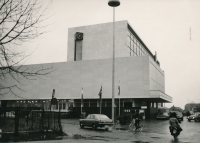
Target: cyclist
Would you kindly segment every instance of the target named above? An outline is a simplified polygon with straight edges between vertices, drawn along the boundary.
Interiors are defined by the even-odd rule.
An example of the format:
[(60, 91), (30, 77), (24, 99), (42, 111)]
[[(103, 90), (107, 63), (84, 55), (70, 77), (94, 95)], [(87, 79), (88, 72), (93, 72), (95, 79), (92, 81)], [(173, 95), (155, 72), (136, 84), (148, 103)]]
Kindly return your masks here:
[(139, 128), (139, 124), (141, 119), (141, 115), (139, 114), (139, 110), (136, 110), (135, 117), (134, 116), (135, 120), (135, 125), (136, 129), (134, 130), (137, 130)]

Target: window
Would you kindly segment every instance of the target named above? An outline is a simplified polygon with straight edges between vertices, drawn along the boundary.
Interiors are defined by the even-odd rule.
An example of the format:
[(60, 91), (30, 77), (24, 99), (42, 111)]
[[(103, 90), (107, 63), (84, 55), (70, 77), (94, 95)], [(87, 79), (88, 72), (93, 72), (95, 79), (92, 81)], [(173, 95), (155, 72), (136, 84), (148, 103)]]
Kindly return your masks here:
[(94, 119), (94, 115), (92, 115), (91, 114), (90, 119)]
[(89, 107), (89, 102), (84, 102), (83, 105), (85, 107)]
[(142, 55), (142, 48), (140, 43), (139, 45), (140, 51), (140, 55)]
[(133, 46), (133, 40), (131, 40), (131, 52), (132, 54), (131, 55), (133, 56), (134, 47)]
[(137, 46), (137, 54), (139, 57), (140, 53), (140, 49), (138, 45)]
[(62, 109), (62, 103), (59, 103), (59, 109)]
[(66, 109), (66, 103), (63, 103), (63, 109)]
[(136, 39), (135, 36), (133, 40), (134, 42), (135, 43), (136, 43)]
[(134, 53), (136, 54), (137, 53), (136, 44), (134, 42)]
[(87, 119), (91, 119), (90, 118), (91, 115), (88, 115), (87, 118)]
[(127, 46), (130, 47), (130, 37), (127, 36)]
[(76, 49), (75, 47), (76, 53), (76, 61), (82, 60), (82, 41), (75, 41), (76, 43)]
[(45, 103), (45, 110), (48, 110), (49, 108), (49, 107), (48, 103)]
[(127, 34), (130, 38), (130, 34), (131, 34), (128, 30), (127, 32)]
[(141, 45), (141, 55), (145, 55), (143, 53), (143, 49)]
[(140, 42), (136, 41), (136, 44), (139, 45), (139, 43)]
[(75, 40), (74, 55), (74, 61), (77, 61), (82, 60), (82, 45), (83, 37), (83, 33), (77, 32), (75, 34)]
[(139, 55), (141, 55), (141, 52), (140, 45), (138, 46), (139, 50)]
[(131, 33), (131, 40), (133, 40), (133, 35)]
[(97, 107), (97, 103), (96, 102), (92, 102), (91, 104), (90, 102), (90, 107)]
[(144, 54), (147, 55), (147, 53), (145, 49), (144, 50)]

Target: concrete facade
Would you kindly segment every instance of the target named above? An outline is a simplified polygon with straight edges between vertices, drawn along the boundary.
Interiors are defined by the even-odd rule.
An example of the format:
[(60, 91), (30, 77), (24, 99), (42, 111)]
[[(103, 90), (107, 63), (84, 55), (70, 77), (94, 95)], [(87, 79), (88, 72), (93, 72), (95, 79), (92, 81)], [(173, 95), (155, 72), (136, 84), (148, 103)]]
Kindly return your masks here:
[[(55, 96), (59, 101), (59, 106), (62, 106), (61, 110), (64, 111), (70, 106), (80, 108), (80, 102), (82, 89), (83, 87), (83, 94), (86, 107), (99, 107), (99, 98), (98, 94), (102, 85), (102, 97), (105, 102), (104, 107), (111, 107), (112, 89), (112, 23), (104, 23), (106, 24), (101, 24), (86, 26), (71, 28), (68, 31), (68, 45), (67, 62), (35, 65), (27, 65), (34, 69), (43, 66), (43, 68), (53, 66), (54, 71), (48, 75), (31, 81), (23, 81), (18, 86), (25, 91), (22, 91), (17, 89), (13, 91), (19, 96), (16, 96), (10, 92), (6, 95), (0, 97), (0, 100), (9, 100), (9, 106), (18, 106), (20, 105), (28, 107), (38, 106), (42, 106), (47, 110), (49, 110), (50, 100), (52, 96), (52, 90), (55, 89)], [(116, 39), (115, 58), (116, 56), (115, 65), (115, 99), (121, 99), (120, 105), (122, 109), (126, 107), (129, 108), (134, 108), (141, 109), (144, 105), (147, 109), (148, 118), (152, 109), (153, 113), (157, 107), (162, 106), (164, 102), (172, 102), (172, 98), (165, 93), (165, 74), (156, 58), (148, 49), (135, 32), (130, 28), (130, 24), (126, 21), (116, 22)], [(74, 36), (76, 32), (82, 32), (84, 36), (82, 40), (77, 42)], [(120, 80), (120, 96), (118, 96), (118, 86)], [(7, 83), (12, 83), (14, 80), (8, 80)], [(79, 50), (80, 51), (75, 51), (77, 45)], [(75, 55), (79, 56), (75, 60)], [(58, 110), (58, 105), (54, 108)], [(117, 108), (118, 104), (115, 105)]]
[[(20, 96), (26, 99), (46, 99), (47, 97), (51, 98), (52, 89), (56, 89), (56, 97), (59, 99), (80, 99), (81, 94), (81, 90), (83, 87), (84, 94), (84, 98), (99, 99), (98, 93), (102, 84), (102, 89), (103, 98), (111, 98), (112, 93), (111, 92), (112, 85), (111, 81), (112, 75), (112, 59), (100, 59), (98, 60), (89, 60), (72, 62), (55, 63), (54, 66), (55, 71), (46, 76), (45, 78), (31, 81), (27, 83), (23, 82), (24, 86), (18, 85), (27, 92), (20, 92)], [(121, 93), (120, 98), (149, 98), (150, 96), (149, 92), (150, 88), (150, 68), (149, 66), (150, 60), (148, 56), (140, 56), (136, 57), (132, 57), (116, 58), (115, 86), (115, 90), (116, 96), (118, 91), (118, 84), (120, 79), (120, 83)], [(15, 96), (10, 93), (10, 94), (1, 98), (2, 99), (18, 99)], [(40, 65), (34, 65), (37, 69)], [(45, 64), (44, 64), (43, 66), (49, 66)]]

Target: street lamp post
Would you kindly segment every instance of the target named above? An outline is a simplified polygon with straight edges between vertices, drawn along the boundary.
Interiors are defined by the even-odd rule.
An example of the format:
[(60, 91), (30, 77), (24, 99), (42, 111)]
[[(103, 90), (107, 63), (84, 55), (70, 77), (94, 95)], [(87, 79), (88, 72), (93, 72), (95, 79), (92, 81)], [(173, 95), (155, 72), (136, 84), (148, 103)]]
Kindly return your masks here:
[(114, 77), (115, 73), (115, 7), (119, 6), (120, 5), (120, 1), (118, 0), (109, 0), (108, 5), (112, 7), (113, 7), (113, 55), (112, 70), (112, 119), (114, 122), (114, 101), (115, 93), (114, 95), (115, 91), (115, 83), (114, 85), (115, 81), (115, 75)]

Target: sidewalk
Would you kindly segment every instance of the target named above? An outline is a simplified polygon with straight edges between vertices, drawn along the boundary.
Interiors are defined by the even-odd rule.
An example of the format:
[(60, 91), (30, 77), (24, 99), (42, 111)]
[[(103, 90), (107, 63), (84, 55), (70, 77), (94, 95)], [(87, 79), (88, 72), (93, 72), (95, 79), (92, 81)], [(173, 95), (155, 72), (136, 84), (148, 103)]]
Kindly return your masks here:
[[(108, 141), (96, 140), (91, 140), (77, 139), (69, 139), (65, 140), (58, 140), (44, 141), (31, 141), (31, 142), (36, 143), (56, 143), (54, 142), (59, 143), (108, 143)], [(118, 141), (109, 141), (109, 143), (140, 143), (138, 142), (133, 142), (130, 140), (126, 140), (124, 141), (120, 140)], [(27, 143), (25, 142), (17, 142), (20, 143)], [(29, 143), (30, 143), (30, 142), (26, 142)]]
[(61, 119), (61, 123), (69, 124), (78, 125), (79, 125), (79, 118), (72, 118), (70, 119)]

